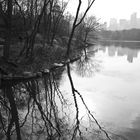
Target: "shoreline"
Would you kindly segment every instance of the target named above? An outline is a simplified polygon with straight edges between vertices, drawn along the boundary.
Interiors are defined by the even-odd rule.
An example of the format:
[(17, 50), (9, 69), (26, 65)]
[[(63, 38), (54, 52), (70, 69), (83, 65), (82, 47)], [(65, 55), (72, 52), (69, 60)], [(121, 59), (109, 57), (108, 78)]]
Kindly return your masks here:
[(134, 40), (112, 40), (102, 39), (104, 40), (99, 40), (99, 42), (116, 42), (120, 43), (118, 42), (123, 43), (123, 42), (130, 43), (140, 43), (140, 41)]

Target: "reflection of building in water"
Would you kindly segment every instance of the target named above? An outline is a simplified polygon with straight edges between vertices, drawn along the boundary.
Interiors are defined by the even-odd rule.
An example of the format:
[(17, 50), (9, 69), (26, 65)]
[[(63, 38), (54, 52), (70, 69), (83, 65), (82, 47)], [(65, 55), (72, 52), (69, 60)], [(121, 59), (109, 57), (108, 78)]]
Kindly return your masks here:
[(111, 56), (115, 56), (115, 54), (117, 47), (113, 46), (109, 47), (108, 48), (108, 55)]
[(127, 61), (131, 63), (133, 62), (133, 59), (138, 57), (138, 53), (140, 50), (136, 49), (135, 50), (132, 46), (132, 48), (117, 46), (112, 46), (114, 45), (110, 46), (107, 46), (101, 47), (98, 49), (103, 51), (103, 52), (108, 54), (108, 56), (112, 57), (116, 55), (117, 56), (127, 56)]
[(131, 64), (133, 61), (134, 56), (136, 59), (138, 54), (137, 50), (131, 50), (129, 49), (127, 57), (127, 59)]
[(117, 52), (117, 56), (123, 56), (127, 53), (123, 50), (126, 48), (118, 47)]
[(136, 58), (138, 54), (138, 50), (134, 49), (126, 48), (118, 47), (117, 51), (117, 55), (120, 56), (128, 55), (127, 56), (127, 58), (128, 62), (132, 63), (133, 61), (134, 56)]
[(106, 47), (100, 47), (99, 50), (102, 50), (105, 54), (106, 50)]

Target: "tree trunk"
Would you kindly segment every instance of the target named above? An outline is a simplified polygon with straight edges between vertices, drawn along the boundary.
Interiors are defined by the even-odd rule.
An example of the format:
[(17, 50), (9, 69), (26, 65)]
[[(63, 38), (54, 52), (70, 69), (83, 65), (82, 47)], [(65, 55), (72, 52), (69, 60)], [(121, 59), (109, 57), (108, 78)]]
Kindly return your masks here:
[[(14, 95), (12, 94), (14, 94), (12, 90), (12, 87), (8, 85), (7, 87), (6, 85), (6, 95), (9, 101), (11, 109), (11, 113), (12, 119), (10, 125), (12, 125), (14, 121), (15, 125), (15, 127), (17, 136), (17, 140), (22, 140), (21, 137), (20, 127), (19, 122), (18, 112), (14, 97)], [(10, 126), (10, 130), (11, 128), (13, 126)]]
[(11, 32), (12, 18), (12, 10), (13, 8), (12, 4), (12, 0), (8, 0), (7, 16), (7, 26), (6, 24), (7, 28), (5, 40), (5, 43), (3, 51), (3, 56), (6, 58), (4, 59), (9, 59), (10, 53), (9, 55), (10, 51), (11, 37)]

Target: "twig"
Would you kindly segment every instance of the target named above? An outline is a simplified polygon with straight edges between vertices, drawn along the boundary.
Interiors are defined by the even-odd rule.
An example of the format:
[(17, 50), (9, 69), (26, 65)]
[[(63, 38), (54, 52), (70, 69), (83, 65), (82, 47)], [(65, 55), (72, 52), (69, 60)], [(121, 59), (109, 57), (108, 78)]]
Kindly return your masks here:
[(83, 103), (89, 114), (94, 120), (97, 125), (101, 131), (105, 133), (106, 137), (110, 140), (111, 140), (111, 139), (108, 134), (101, 126), (97, 120), (93, 115), (89, 109), (88, 108), (81, 94), (75, 89), (75, 91), (79, 96)]

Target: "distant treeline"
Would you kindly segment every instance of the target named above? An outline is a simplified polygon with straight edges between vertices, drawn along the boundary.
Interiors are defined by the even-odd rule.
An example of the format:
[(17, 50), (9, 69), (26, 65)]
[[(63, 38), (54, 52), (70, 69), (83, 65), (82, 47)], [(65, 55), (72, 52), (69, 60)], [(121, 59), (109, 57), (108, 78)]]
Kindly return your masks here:
[(102, 39), (113, 40), (127, 40), (140, 41), (140, 29), (131, 29), (129, 30), (114, 31), (110, 31), (104, 30), (100, 32), (100, 35)]

